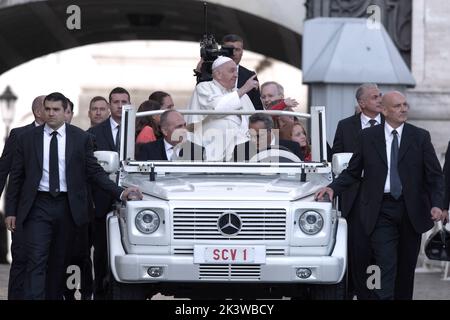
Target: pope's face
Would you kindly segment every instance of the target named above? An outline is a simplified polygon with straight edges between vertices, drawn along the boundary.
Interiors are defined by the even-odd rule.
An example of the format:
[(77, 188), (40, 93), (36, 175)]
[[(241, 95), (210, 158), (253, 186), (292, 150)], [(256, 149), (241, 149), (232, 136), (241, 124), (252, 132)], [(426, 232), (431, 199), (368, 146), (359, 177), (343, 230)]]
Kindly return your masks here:
[(237, 67), (234, 61), (228, 61), (220, 66), (214, 70), (213, 75), (214, 79), (220, 83), (223, 87), (230, 90), (234, 88), (235, 87), (238, 74), (237, 73)]

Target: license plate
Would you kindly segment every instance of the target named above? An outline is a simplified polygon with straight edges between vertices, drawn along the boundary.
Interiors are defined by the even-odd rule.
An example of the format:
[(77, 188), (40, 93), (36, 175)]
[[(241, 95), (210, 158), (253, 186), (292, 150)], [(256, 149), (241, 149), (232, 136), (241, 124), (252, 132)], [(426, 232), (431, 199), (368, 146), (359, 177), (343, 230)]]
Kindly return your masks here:
[(199, 245), (194, 247), (194, 263), (226, 264), (246, 264), (265, 263), (265, 246), (217, 246)]

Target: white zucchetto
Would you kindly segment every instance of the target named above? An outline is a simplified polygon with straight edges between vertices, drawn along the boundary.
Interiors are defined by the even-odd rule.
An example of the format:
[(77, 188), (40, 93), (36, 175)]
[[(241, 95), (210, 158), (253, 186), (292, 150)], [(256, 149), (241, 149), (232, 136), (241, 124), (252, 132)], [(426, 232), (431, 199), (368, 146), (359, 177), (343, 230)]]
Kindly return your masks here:
[(230, 61), (234, 61), (230, 58), (225, 56), (218, 56), (214, 62), (213, 62), (212, 66), (212, 70), (214, 70), (225, 63), (229, 62)]

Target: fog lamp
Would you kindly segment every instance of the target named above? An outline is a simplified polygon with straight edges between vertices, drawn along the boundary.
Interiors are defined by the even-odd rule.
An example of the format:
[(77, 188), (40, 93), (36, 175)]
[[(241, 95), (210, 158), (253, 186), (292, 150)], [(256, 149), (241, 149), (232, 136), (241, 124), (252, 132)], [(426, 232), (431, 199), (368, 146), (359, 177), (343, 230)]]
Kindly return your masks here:
[(162, 276), (163, 272), (163, 267), (149, 267), (147, 271), (148, 275), (151, 277), (156, 278)]
[(302, 279), (306, 279), (310, 277), (312, 273), (311, 269), (307, 268), (297, 268), (296, 271), (297, 278), (298, 277)]

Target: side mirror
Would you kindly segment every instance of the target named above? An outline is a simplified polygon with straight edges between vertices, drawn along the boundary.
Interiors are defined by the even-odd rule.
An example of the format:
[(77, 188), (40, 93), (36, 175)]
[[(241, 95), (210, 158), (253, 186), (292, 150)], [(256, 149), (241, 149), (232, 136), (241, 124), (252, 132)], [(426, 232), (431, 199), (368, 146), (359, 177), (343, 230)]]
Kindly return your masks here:
[(117, 152), (111, 151), (95, 151), (93, 155), (97, 158), (98, 162), (106, 172), (110, 174), (113, 173), (117, 172), (119, 168), (119, 155)]
[(335, 176), (337, 176), (348, 167), (349, 162), (353, 154), (354, 153), (338, 153), (333, 155), (332, 162), (332, 169)]

